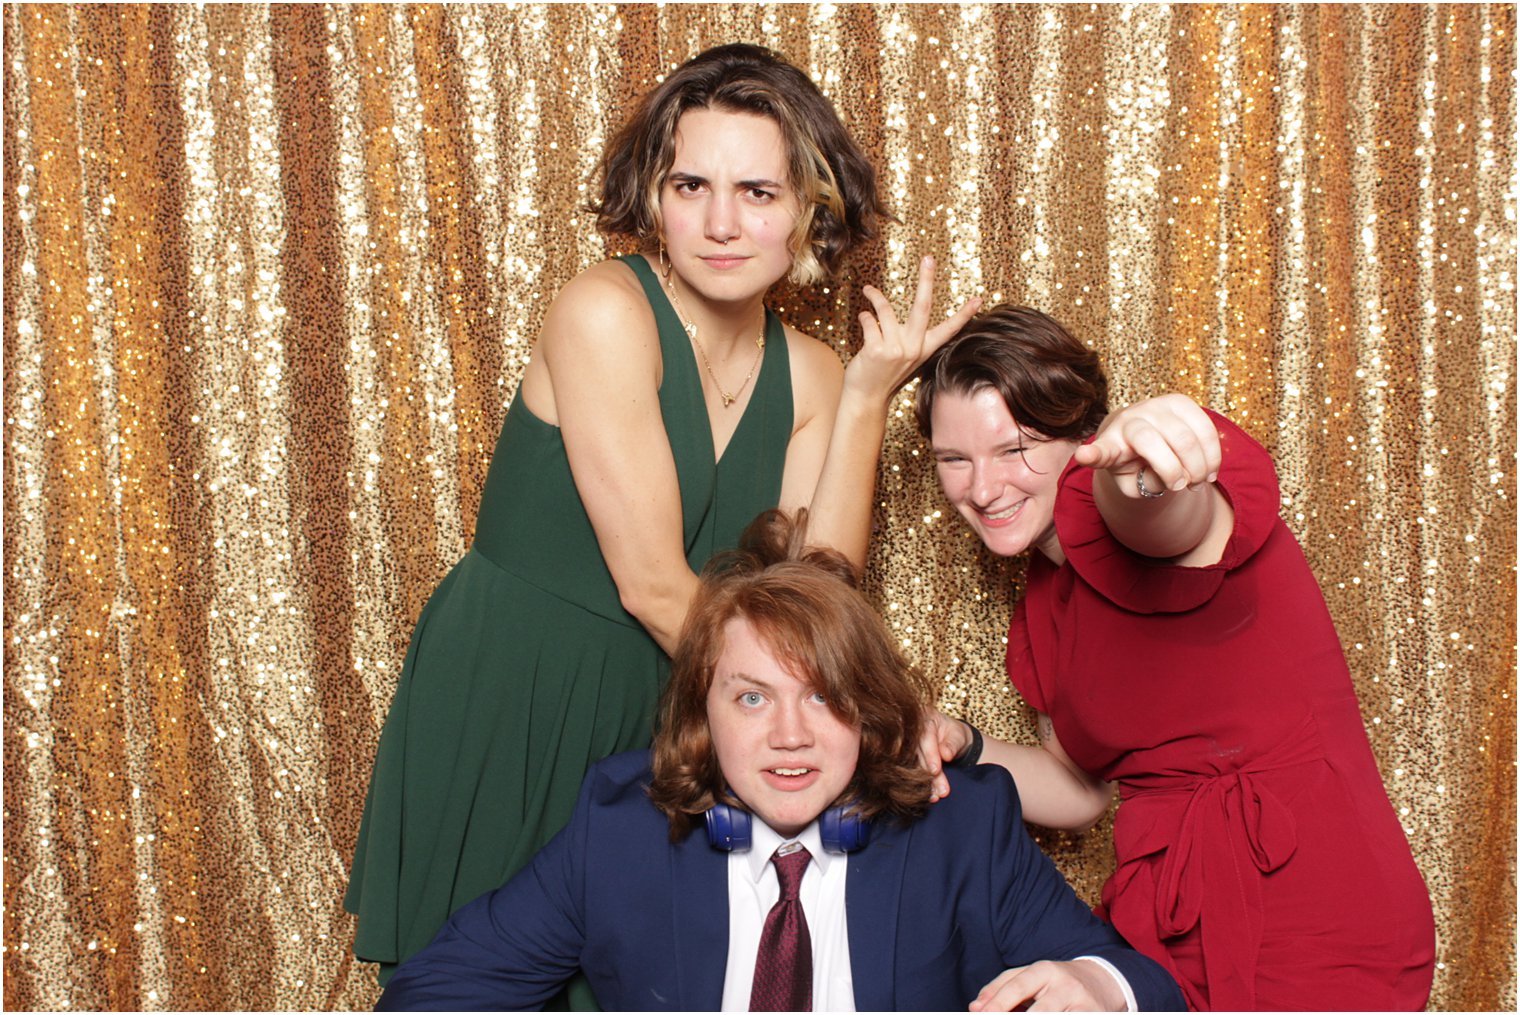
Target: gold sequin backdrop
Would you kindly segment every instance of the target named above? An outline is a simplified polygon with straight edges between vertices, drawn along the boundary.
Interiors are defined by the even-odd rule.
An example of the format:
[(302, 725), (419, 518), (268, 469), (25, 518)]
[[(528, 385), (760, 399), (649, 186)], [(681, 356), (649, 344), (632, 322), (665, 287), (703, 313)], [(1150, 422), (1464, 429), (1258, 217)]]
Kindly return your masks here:
[[(608, 247), (581, 208), (588, 174), (607, 132), (662, 72), (710, 43), (763, 41), (812, 72), (872, 154), (899, 219), (831, 290), (778, 295), (785, 316), (849, 356), (863, 281), (902, 295), (921, 251), (942, 257), (942, 301), (982, 293), (1047, 307), (1104, 351), (1121, 400), (1178, 388), (1235, 416), (1277, 455), (1285, 517), (1304, 545), (1338, 623), (1381, 770), (1433, 896), (1441, 940), (1432, 1008), (1513, 1010), (1515, 1002), (1515, 8), (1501, 6), (1088, 6), (6, 7), (4, 13), (4, 999), (8, 1008), (325, 1008), (369, 1005), (373, 975), (347, 955), (353, 924), (339, 909), (372, 755), (414, 618), (435, 583), (468, 545), (490, 452), (550, 297)], [(989, 563), (939, 500), (919, 442), (902, 417), (892, 423), (882, 470), (871, 587), (912, 654), (945, 681), (946, 706), (1006, 734), (1029, 737), (1028, 715), (1001, 675), (1002, 635), (1019, 571)], [(1086, 898), (1094, 899), (1112, 852), (1106, 825), (1083, 839), (1043, 838)]]

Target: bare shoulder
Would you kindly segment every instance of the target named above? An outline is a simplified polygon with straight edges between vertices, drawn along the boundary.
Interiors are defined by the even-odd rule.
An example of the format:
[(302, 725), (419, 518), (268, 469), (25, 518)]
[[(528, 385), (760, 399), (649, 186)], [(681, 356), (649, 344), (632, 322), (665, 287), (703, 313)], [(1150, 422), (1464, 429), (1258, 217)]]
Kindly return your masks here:
[(552, 356), (558, 345), (570, 345), (584, 351), (603, 350), (625, 353), (641, 348), (658, 351), (658, 342), (654, 317), (639, 281), (631, 269), (621, 262), (610, 260), (592, 265), (570, 280), (557, 294), (547, 313), (541, 337), (541, 348)]
[(623, 262), (603, 261), (580, 272), (559, 291), (546, 314), (539, 338), (519, 389), (528, 409), (542, 421), (561, 426), (561, 401), (567, 398), (575, 399), (581, 390), (604, 391), (614, 380), (625, 392), (658, 385), (662, 366), (656, 322), (636, 276)]
[(785, 330), (792, 378), (793, 396), (799, 427), (821, 411), (832, 413), (838, 401), (843, 381), (844, 367), (835, 351), (823, 342), (788, 325)]

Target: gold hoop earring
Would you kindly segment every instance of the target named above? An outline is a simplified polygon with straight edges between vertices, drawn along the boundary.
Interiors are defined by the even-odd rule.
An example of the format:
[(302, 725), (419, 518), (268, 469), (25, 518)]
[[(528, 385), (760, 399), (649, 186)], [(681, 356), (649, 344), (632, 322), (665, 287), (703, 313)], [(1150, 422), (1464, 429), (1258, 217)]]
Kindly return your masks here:
[(661, 237), (659, 241), (658, 256), (659, 269), (662, 280), (668, 283), (673, 269), (673, 264), (667, 259), (663, 239)]

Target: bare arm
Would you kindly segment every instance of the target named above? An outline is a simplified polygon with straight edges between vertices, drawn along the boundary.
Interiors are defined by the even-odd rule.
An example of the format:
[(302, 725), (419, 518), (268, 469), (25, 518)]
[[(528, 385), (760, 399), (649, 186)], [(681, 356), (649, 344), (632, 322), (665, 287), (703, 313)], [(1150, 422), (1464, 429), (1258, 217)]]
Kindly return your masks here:
[[(1114, 786), (1089, 774), (1068, 757), (1055, 733), (1048, 715), (1036, 712), (1040, 746), (1015, 744), (985, 736), (981, 762), (1002, 765), (1014, 777), (1026, 820), (1044, 827), (1085, 832), (1106, 812)], [(922, 762), (936, 775), (935, 799), (948, 792), (948, 784), (941, 774), (941, 765), (960, 757), (972, 740), (968, 725), (936, 711), (927, 716), (925, 739), (921, 747)]]
[(667, 653), (673, 649), (698, 579), (687, 564), (682, 539), (682, 518), (678, 478), (659, 403), (660, 353), (655, 322), (632, 274), (619, 265), (602, 263), (581, 274), (562, 290), (547, 314), (536, 358), (524, 380), (522, 394), (535, 414), (559, 425), (576, 486), (623, 604)]
[(1211, 419), (1195, 402), (1182, 394), (1170, 394), (1133, 405), (1108, 417), (1095, 440), (1076, 451), (1077, 463), (1094, 469), (1094, 498), (1110, 533), (1136, 553), (1189, 566), (1205, 566), (1219, 562), (1233, 527), (1233, 509), (1216, 484), (1221, 458), (1220, 439)]
[[(686, 562), (682, 540), (679, 484), (659, 405), (660, 352), (656, 325), (634, 277), (618, 264), (606, 263), (589, 268), (561, 291), (547, 315), (536, 358), (525, 375), (521, 395), (538, 417), (559, 426), (578, 491), (623, 604), (667, 653), (672, 652), (698, 580)], [(926, 259), (909, 325), (898, 325), (880, 293), (868, 290), (887, 312), (883, 328), (869, 333), (852, 366), (854, 380), (827, 348), (800, 337), (794, 344), (794, 388), (799, 388), (799, 422), (789, 443), (783, 476), (782, 507), (811, 506), (814, 541), (839, 548), (859, 567), (864, 567), (876, 467), (885, 426), (886, 401), (931, 351), (953, 334), (978, 306), (976, 300), (936, 328), (925, 329), (932, 297), (933, 264)]]
[(1040, 745), (1036, 747), (987, 738), (983, 753), (983, 761), (1001, 765), (1011, 773), (1019, 790), (1026, 820), (1050, 828), (1084, 832), (1099, 820), (1106, 811), (1113, 793), (1113, 785), (1090, 774), (1070, 759), (1056, 735), (1049, 717), (1043, 713), (1036, 713)]
[[(794, 368), (803, 421), (789, 447), (782, 493), (782, 507), (793, 510), (801, 505), (810, 507), (810, 541), (835, 547), (863, 571), (867, 552), (875, 482), (890, 399), (934, 351), (961, 329), (981, 304), (975, 297), (939, 324), (930, 327), (933, 301), (934, 261), (927, 257), (921, 261), (915, 298), (906, 320), (900, 323), (882, 292), (869, 286), (863, 290), (873, 309), (862, 313), (863, 346), (844, 371), (841, 389), (838, 370), (824, 374), (821, 367), (806, 367), (807, 360), (798, 359)], [(820, 388), (819, 377), (827, 379), (828, 391)], [(828, 352), (818, 346), (813, 354)]]

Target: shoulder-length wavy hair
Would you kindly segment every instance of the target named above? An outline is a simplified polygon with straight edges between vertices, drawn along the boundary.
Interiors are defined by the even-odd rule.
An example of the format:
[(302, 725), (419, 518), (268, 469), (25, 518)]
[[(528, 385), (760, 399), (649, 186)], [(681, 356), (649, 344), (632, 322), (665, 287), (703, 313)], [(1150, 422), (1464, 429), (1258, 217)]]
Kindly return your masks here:
[(738, 550), (718, 558), (705, 570), (673, 660), (672, 675), (663, 693), (654, 744), (651, 800), (669, 817), (672, 841), (683, 839), (717, 801), (744, 807), (728, 790), (710, 735), (706, 701), (724, 645), (724, 627), (735, 617), (746, 620), (780, 664), (822, 693), (836, 717), (861, 730), (859, 761), (853, 778), (838, 802), (867, 818), (887, 816), (908, 821), (925, 813), (930, 799), (931, 777), (919, 764), (918, 745), (924, 710), (932, 701), (930, 682), (898, 653), (880, 615), (856, 587), (853, 566), (834, 550), (804, 547), (805, 510), (794, 523), (780, 511), (768, 511), (749, 526)]
[(834, 108), (805, 74), (771, 50), (747, 44), (732, 44), (709, 49), (681, 65), (641, 100), (637, 108), (607, 144), (599, 164), (600, 196), (589, 204), (603, 232), (633, 235), (652, 246), (661, 232), (660, 194), (674, 159), (676, 127), (687, 110), (709, 108), (763, 115), (777, 123), (787, 144), (789, 183), (798, 196), (801, 210), (789, 240), (794, 261), (789, 277), (795, 284), (813, 284), (833, 274), (852, 247), (875, 236), (877, 218), (889, 217), (878, 193), (874, 169), (846, 130)]
[(973, 318), (920, 368), (914, 418), (923, 437), (932, 439), (932, 407), (939, 393), (970, 395), (986, 387), (998, 391), (1015, 422), (1050, 439), (1083, 439), (1097, 432), (1108, 411), (1108, 382), (1098, 354), (1070, 335), (1056, 320), (1037, 310), (1003, 303)]

